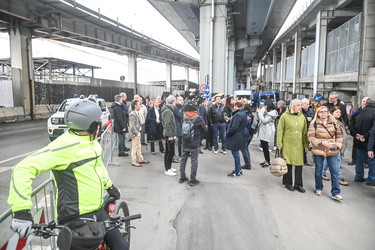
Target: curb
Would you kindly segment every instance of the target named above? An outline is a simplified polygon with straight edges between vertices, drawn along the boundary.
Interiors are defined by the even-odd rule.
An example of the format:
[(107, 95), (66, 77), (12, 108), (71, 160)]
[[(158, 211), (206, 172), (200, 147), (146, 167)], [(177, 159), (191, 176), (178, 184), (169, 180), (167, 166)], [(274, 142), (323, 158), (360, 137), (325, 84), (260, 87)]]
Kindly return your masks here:
[(47, 127), (47, 118), (44, 118), (40, 119), (24, 121), (19, 121), (21, 122), (15, 121), (3, 123), (0, 123), (0, 132), (12, 131), (17, 130), (32, 128), (39, 127)]

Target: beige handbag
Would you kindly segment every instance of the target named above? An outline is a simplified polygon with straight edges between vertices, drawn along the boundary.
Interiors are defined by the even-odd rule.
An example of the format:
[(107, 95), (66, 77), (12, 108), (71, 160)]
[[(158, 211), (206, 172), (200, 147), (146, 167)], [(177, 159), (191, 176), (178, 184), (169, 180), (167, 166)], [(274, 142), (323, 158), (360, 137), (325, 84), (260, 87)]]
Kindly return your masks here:
[(277, 177), (281, 177), (282, 176), (288, 172), (288, 170), (286, 162), (283, 158), (280, 157), (280, 151), (281, 150), (277, 149), (275, 155), (276, 158), (271, 161), (270, 173), (275, 176)]

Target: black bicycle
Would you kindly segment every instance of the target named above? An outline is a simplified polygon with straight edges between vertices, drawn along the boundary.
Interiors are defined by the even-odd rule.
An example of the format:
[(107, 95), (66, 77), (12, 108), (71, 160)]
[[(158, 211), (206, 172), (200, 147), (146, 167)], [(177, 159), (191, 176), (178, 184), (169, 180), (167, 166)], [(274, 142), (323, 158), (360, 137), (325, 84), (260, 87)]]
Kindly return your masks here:
[[(106, 194), (104, 198), (104, 202), (102, 208), (109, 214), (110, 218), (109, 220), (103, 221), (104, 226), (108, 227), (109, 224), (114, 227), (119, 229), (121, 233), (128, 243), (130, 249), (130, 233), (131, 229), (135, 229), (135, 227), (130, 225), (130, 220), (141, 219), (141, 214), (129, 215), (129, 209), (127, 203), (124, 201), (117, 202), (114, 198)], [(52, 236), (58, 236), (58, 233), (55, 232), (55, 230), (61, 230), (66, 226), (62, 225), (57, 225), (56, 221), (52, 221), (48, 224), (33, 224), (32, 228), (34, 228), (33, 235), (46, 239)], [(106, 242), (103, 239), (101, 243), (97, 250), (109, 250), (110, 248)]]

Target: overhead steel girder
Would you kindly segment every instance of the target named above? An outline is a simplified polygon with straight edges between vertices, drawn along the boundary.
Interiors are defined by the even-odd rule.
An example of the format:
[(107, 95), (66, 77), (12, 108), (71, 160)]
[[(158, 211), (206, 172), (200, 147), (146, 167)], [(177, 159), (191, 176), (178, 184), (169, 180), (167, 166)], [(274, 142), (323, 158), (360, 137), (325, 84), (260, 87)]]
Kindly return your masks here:
[[(34, 34), (44, 38), (54, 39), (70, 43), (78, 44), (89, 47), (102, 49), (120, 54), (136, 53), (138, 57), (161, 62), (170, 62), (175, 65), (185, 66), (193, 68), (199, 68), (199, 62), (198, 60), (131, 29), (97, 13), (91, 10), (89, 15), (86, 10), (82, 11), (85, 7), (81, 5), (77, 8), (78, 3), (74, 6), (68, 5), (62, 2), (58, 2), (49, 0), (21, 0), (3, 1), (0, 1), (0, 12), (6, 13), (6, 18), (23, 20), (23, 25), (34, 29)], [(8, 20), (2, 20), (9, 23)], [(2, 19), (3, 15), (0, 15)]]

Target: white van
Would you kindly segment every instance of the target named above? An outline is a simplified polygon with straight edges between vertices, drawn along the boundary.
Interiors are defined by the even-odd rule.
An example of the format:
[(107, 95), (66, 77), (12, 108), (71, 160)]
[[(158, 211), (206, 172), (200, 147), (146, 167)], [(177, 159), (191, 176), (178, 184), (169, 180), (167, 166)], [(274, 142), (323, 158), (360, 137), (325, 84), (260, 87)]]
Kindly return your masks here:
[(253, 97), (252, 96), (252, 92), (253, 94), (254, 90), (234, 90), (233, 95), (234, 98), (238, 97), (238, 100), (242, 100), (240, 99), (245, 98), (248, 100), (248, 104), (250, 104), (251, 105)]
[[(81, 99), (75, 98), (70, 98), (63, 101), (55, 113), (48, 119), (47, 123), (47, 127), (50, 140), (52, 141), (62, 134), (68, 129), (66, 123), (65, 125), (64, 116), (65, 110), (74, 102)], [(105, 100), (101, 98), (96, 98), (96, 102), (101, 109), (102, 110), (101, 123), (102, 121), (101, 127), (103, 131), (107, 122), (110, 118), (110, 113), (106, 105), (106, 104)]]

